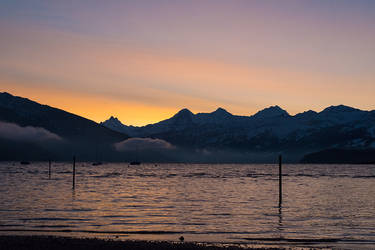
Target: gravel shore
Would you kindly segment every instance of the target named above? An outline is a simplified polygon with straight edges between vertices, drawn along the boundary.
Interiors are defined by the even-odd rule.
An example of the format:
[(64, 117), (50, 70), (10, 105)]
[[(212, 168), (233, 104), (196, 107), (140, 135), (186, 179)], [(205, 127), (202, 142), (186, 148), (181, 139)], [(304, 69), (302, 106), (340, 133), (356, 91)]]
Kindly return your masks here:
[[(0, 250), (41, 250), (48, 249), (61, 250), (65, 249), (72, 250), (116, 250), (120, 249), (125, 250), (125, 249), (138, 250), (150, 250), (154, 249), (167, 250), (235, 250), (251, 249), (249, 248), (243, 248), (235, 246), (215, 246), (202, 244), (156, 241), (139, 241), (127, 240), (123, 241), (119, 240), (102, 239), (88, 238), (72, 238), (66, 237), (44, 236), (0, 236)], [(265, 248), (268, 249), (280, 249), (278, 248)], [(256, 248), (259, 249), (266, 249), (264, 248)]]

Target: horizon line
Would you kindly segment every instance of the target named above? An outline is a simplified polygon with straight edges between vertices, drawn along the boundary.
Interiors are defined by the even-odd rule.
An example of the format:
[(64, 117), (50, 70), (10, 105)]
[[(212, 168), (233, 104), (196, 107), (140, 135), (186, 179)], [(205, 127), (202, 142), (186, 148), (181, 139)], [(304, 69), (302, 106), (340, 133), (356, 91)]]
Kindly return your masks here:
[(297, 112), (294, 114), (290, 113), (280, 105), (273, 105), (267, 106), (259, 110), (252, 114), (234, 114), (230, 112), (222, 106), (218, 106), (214, 111), (208, 112), (196, 112), (192, 111), (192, 109), (184, 107), (182, 108), (177, 108), (174, 114), (158, 121), (154, 122), (147, 122), (142, 124), (136, 125), (130, 125), (132, 124), (127, 125), (122, 122), (123, 119), (118, 117), (117, 115), (112, 114), (107, 116), (108, 118), (104, 120), (91, 119), (85, 116), (68, 110), (63, 108), (40, 102), (41, 101), (34, 100), (27, 97), (16, 95), (6, 91), (0, 92), (0, 94), (7, 94), (12, 96), (21, 98), (43, 105), (62, 110), (71, 114), (79, 116), (92, 121), (98, 124), (100, 124), (108, 120), (112, 117), (117, 119), (123, 124), (127, 126), (141, 127), (146, 126), (152, 124), (158, 123), (171, 118), (183, 110), (187, 110), (194, 115), (203, 114), (211, 114), (221, 109), (233, 116), (242, 117), (251, 117), (264, 110), (272, 108), (279, 108), (284, 111), (290, 116), (293, 117), (299, 114), (305, 113), (311, 111), (316, 113), (320, 113), (328, 108), (335, 107), (341, 107), (339, 106), (347, 107), (358, 110), (366, 112), (370, 112), (375, 110), (375, 109), (370, 110), (358, 108), (343, 104), (331, 105), (324, 108), (320, 111), (316, 111), (312, 109), (308, 109), (301, 112)]

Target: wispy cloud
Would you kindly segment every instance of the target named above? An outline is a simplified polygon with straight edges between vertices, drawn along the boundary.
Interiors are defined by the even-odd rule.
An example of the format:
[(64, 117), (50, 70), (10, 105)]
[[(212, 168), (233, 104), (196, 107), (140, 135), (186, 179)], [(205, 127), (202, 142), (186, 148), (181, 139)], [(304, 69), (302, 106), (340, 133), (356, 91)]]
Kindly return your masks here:
[(12, 123), (4, 122), (0, 122), (0, 138), (3, 138), (16, 141), (25, 142), (51, 142), (62, 141), (61, 137), (43, 128), (30, 126), (22, 127), (16, 124)]
[(2, 0), (0, 11), (0, 55), (0, 84), (2, 88), (17, 95), (26, 96), (92, 119), (99, 122), (107, 118), (107, 109), (114, 110), (119, 118), (133, 125), (141, 125), (166, 119), (179, 109), (187, 106), (195, 112), (206, 112), (222, 106), (237, 114), (249, 115), (266, 106), (278, 104), (295, 113), (308, 109), (318, 110), (330, 105), (344, 103), (366, 109), (374, 109), (373, 97), (375, 92), (374, 75), (375, 28), (374, 1), (363, 0), (351, 1), (290, 1), (281, 3), (277, 1), (179, 1), (94, 1), (88, 4), (84, 1), (54, 1)]

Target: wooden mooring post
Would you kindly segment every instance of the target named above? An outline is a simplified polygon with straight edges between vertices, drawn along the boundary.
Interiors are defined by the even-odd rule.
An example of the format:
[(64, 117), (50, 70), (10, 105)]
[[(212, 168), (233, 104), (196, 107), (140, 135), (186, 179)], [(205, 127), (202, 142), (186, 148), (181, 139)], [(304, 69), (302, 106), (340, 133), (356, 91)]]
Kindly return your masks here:
[(51, 160), (49, 160), (49, 169), (48, 173), (49, 175), (49, 179), (51, 179)]
[(282, 157), (283, 156), (279, 155), (279, 206), (281, 206), (282, 202)]
[(75, 189), (75, 166), (76, 158), (77, 157), (73, 156), (73, 164), (72, 179), (72, 189)]

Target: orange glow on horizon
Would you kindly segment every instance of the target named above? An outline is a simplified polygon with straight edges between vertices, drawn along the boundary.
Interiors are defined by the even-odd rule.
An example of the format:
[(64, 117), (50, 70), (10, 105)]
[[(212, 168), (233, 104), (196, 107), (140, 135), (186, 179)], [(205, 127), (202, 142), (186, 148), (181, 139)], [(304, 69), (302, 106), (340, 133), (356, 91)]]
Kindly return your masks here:
[[(9, 36), (4, 36), (4, 44), (9, 44), (10, 49), (3, 51), (5, 60), (0, 61), (0, 69), (3, 69), (0, 79), (1, 90), (45, 104), (62, 109), (98, 122), (104, 121), (112, 115), (117, 117), (126, 125), (144, 125), (161, 121), (170, 117), (183, 108), (187, 108), (194, 112), (211, 112), (220, 107), (227, 109), (232, 114), (249, 116), (262, 109), (277, 104), (293, 115), (310, 109), (319, 111), (330, 105), (344, 104), (362, 109), (374, 109), (373, 98), (375, 89), (373, 75), (355, 72), (344, 74), (338, 74), (308, 68), (304, 68), (257, 64), (256, 60), (248, 63), (229, 60), (219, 60), (201, 55), (192, 55), (181, 52), (177, 53), (167, 49), (163, 50), (119, 44), (105, 39), (91, 40), (83, 35), (61, 31), (52, 30), (45, 27), (35, 27), (28, 29), (14, 25), (9, 30)], [(360, 90), (353, 87), (353, 83), (360, 83)], [(38, 58), (38, 63), (33, 62), (30, 58)], [(284, 54), (275, 54), (276, 59)]]
[(13, 95), (27, 98), (33, 101), (66, 111), (94, 121), (99, 123), (109, 118), (111, 115), (117, 117), (123, 124), (138, 126), (145, 125), (163, 120), (168, 118), (176, 112), (175, 108), (170, 108), (144, 105), (137, 103), (113, 100), (99, 96), (77, 94), (60, 91), (42, 89), (33, 89), (22, 87), (15, 87), (7, 86), (6, 91)]

